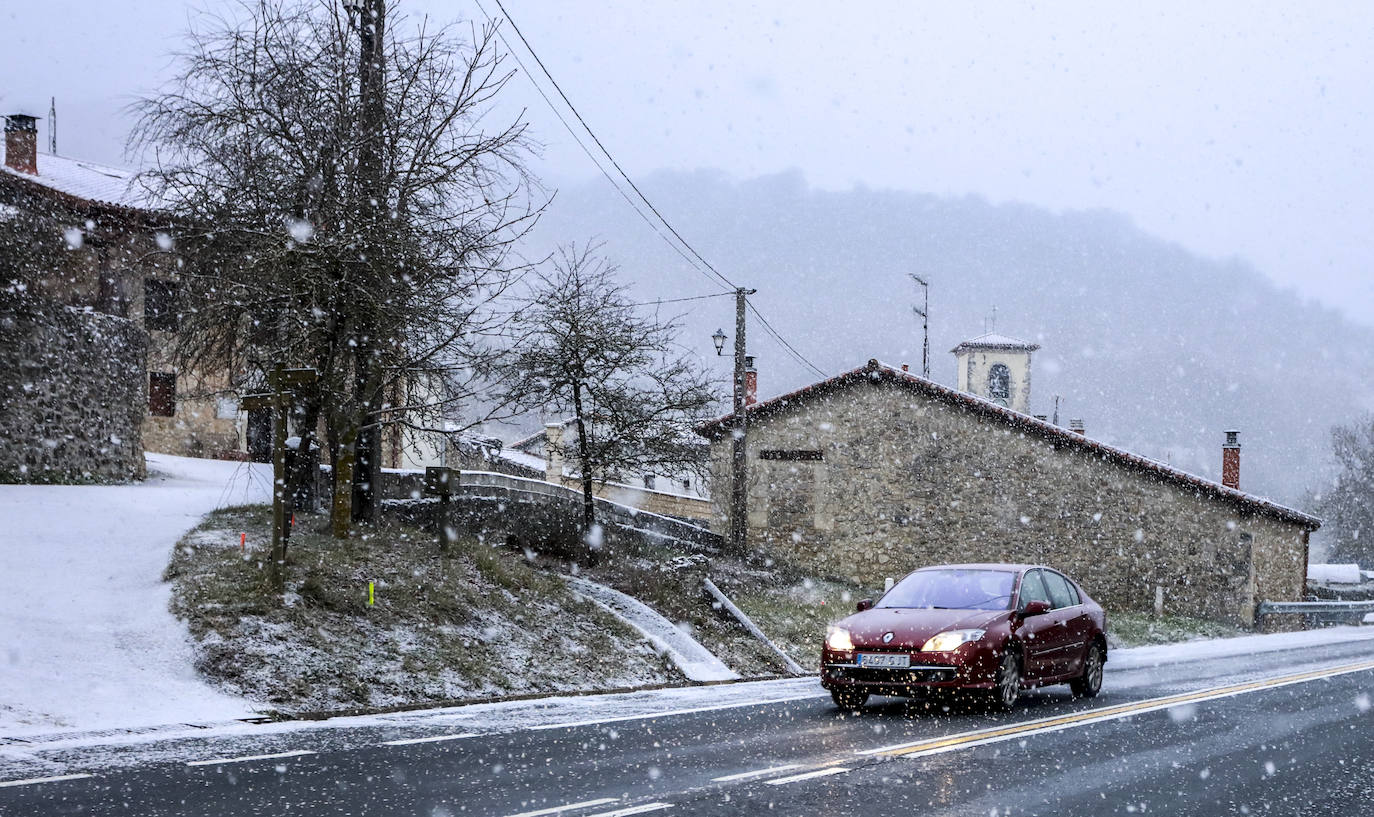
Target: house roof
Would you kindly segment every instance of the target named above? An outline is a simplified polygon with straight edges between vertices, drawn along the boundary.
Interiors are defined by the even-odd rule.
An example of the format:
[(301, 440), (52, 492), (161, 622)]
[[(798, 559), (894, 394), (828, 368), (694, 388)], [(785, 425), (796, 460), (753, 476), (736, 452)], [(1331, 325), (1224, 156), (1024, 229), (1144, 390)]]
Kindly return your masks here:
[(1008, 336), (995, 333), (987, 333), (962, 342), (950, 351), (957, 354), (962, 351), (980, 349), (993, 349), (1034, 351), (1040, 348), (1039, 345)]
[[(1299, 525), (1308, 530), (1315, 530), (1323, 524), (1319, 518), (1261, 497), (1238, 490), (1136, 454), (1091, 439), (1083, 435), (1010, 409), (975, 395), (959, 391), (879, 362), (875, 358), (863, 366), (748, 407), (746, 416), (752, 422), (763, 420), (814, 398), (845, 389), (862, 382), (884, 382), (896, 384), (924, 396), (940, 400), (1028, 433), (1036, 434), (1060, 446), (1080, 450), (1209, 496), (1229, 501), (1248, 510), (1269, 515)], [(725, 415), (696, 427), (698, 434), (713, 440), (723, 437), (729, 432), (731, 415)]]
[(58, 155), (40, 152), (37, 156), (38, 175), (29, 174), (9, 167), (3, 163), (4, 146), (0, 144), (0, 172), (5, 180), (16, 179), (28, 184), (49, 189), (86, 203), (129, 210), (152, 210), (150, 195), (136, 180), (136, 171)]

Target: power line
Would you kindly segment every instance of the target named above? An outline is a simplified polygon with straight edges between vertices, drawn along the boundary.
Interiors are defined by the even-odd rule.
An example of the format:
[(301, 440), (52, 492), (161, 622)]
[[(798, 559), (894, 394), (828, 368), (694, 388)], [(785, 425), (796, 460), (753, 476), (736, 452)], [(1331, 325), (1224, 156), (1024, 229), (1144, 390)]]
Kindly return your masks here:
[[(503, 4), (502, 0), (494, 0), (496, 4), (540, 69), (597, 147), (643, 203), (700, 265), (685, 255), (679, 247), (667, 238), (629, 196), (586, 145), (536, 81), (499, 29), (495, 32), (530, 79), (531, 83), (583, 151), (643, 220), (695, 270), (704, 275), (708, 272), (732, 290), (716, 294), (648, 303), (669, 303), (732, 294), (740, 288), (721, 273), (694, 248), (673, 226), (638, 187), (595, 133), (557, 82)], [(796, 360), (824, 379), (828, 375), (797, 351), (767, 320), (752, 302), (747, 302), (749, 308), (757, 317), (766, 331)], [(496, 22), (478, 0), (473, 0), (490, 22)]]
[(814, 372), (823, 379), (829, 377), (825, 372), (813, 364), (792, 346), (767, 320), (753, 303), (748, 303), (749, 308), (759, 320), (764, 329), (789, 353), (800, 363)]
[(657, 299), (649, 301), (631, 304), (631, 306), (645, 306), (674, 303), (693, 301), (719, 297), (732, 296), (736, 294), (732, 290), (708, 294), (670, 299)]
[[(586, 145), (533, 77), (515, 50), (497, 27), (496, 34), (520, 67), (530, 79), (533, 86), (581, 149), (639, 217), (695, 271), (707, 276), (711, 280), (709, 275), (676, 244), (663, 233), (610, 174), (597, 157)], [(474, 1), (490, 22), (496, 22), (478, 0)]]
[(619, 173), (639, 197), (688, 251), (702, 263), (713, 274), (732, 289), (739, 289), (736, 285), (717, 270), (689, 243), (681, 235), (647, 198), (614, 158), (567, 96), (549, 71), (500, 0), (494, 0), (542, 71), (588, 134)]

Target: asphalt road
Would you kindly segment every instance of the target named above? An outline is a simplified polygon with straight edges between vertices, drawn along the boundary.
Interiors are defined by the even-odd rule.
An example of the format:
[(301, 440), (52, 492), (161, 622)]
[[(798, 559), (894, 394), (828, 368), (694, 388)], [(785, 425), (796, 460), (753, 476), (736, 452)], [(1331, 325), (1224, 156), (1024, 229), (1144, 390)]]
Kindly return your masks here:
[(142, 745), (129, 757), (73, 752), (44, 759), (51, 779), (0, 783), (0, 815), (424, 815), (604, 817), (608, 815), (873, 814), (1064, 815), (1147, 814), (1361, 815), (1374, 810), (1374, 641), (1126, 670), (1109, 666), (1103, 694), (1092, 701), (1073, 700), (1063, 687), (1032, 693), (1009, 715), (878, 697), (859, 715), (840, 715), (823, 696), (669, 714), (552, 727), (503, 730), (499, 723), (453, 719), (452, 723), (306, 731), (263, 737), (180, 739), (175, 746)]

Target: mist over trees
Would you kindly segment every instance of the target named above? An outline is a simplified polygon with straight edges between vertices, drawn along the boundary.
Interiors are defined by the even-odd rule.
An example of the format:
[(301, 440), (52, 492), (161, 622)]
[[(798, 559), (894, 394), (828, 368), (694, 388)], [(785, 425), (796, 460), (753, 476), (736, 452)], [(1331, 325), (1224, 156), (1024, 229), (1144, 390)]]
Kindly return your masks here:
[(1318, 506), (1325, 519), (1324, 529), (1331, 544), (1328, 561), (1337, 562), (1355, 562), (1366, 568), (1374, 566), (1374, 414), (1367, 414), (1353, 422), (1336, 426), (1331, 431), (1331, 450), (1337, 464), (1337, 472), (1325, 490), (1319, 495)]
[[(646, 191), (717, 267), (760, 292), (751, 299), (798, 349), (830, 375), (860, 366), (870, 358), (920, 368), (920, 323), (909, 311), (918, 296), (906, 275), (913, 271), (930, 281), (932, 377), (945, 385), (954, 383), (953, 346), (985, 331), (995, 306), (995, 330), (1041, 344), (1033, 363), (1031, 412), (1052, 414), (1054, 395), (1061, 395), (1061, 422), (1083, 418), (1088, 435), (1218, 481), (1224, 429), (1241, 429), (1241, 489), (1292, 503), (1330, 474), (1329, 428), (1374, 406), (1373, 331), (1277, 286), (1241, 260), (1205, 258), (1138, 230), (1122, 215), (1106, 211), (1055, 212), (1024, 204), (994, 204), (982, 199), (860, 188), (835, 193), (810, 188), (799, 171), (735, 182), (714, 171), (656, 174), (643, 180)], [(666, 298), (712, 291), (709, 281), (687, 268), (599, 179), (576, 185), (564, 184), (535, 237), (597, 233), (613, 244), (628, 276)], [(751, 332), (749, 352), (757, 357), (761, 400), (816, 380), (761, 332)], [(725, 306), (708, 299), (685, 310), (683, 339), (710, 358), (709, 334), (728, 320)]]

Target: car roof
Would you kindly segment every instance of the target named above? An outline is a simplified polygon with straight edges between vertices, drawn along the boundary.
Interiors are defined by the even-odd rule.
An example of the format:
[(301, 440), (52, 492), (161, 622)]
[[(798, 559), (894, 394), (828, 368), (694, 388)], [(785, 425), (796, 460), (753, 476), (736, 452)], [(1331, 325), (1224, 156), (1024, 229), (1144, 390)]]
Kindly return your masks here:
[(1023, 572), (1027, 570), (1046, 567), (1045, 565), (1014, 563), (961, 563), (955, 564), (934, 565), (920, 568), (915, 572), (927, 570), (948, 569), (996, 570), (1011, 572)]

